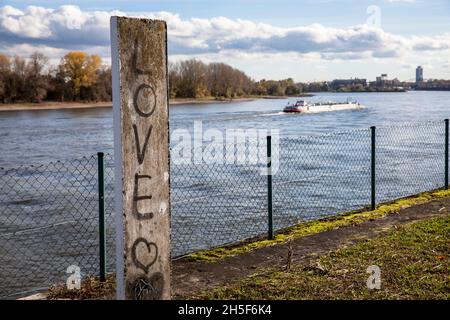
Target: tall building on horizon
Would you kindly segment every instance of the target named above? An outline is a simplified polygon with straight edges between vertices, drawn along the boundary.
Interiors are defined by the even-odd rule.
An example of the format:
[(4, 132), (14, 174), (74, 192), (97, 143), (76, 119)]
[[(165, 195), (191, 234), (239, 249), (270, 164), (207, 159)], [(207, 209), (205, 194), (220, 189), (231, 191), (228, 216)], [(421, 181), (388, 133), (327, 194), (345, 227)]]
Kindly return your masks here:
[(416, 83), (421, 82), (423, 82), (423, 70), (422, 66), (418, 66), (416, 69)]

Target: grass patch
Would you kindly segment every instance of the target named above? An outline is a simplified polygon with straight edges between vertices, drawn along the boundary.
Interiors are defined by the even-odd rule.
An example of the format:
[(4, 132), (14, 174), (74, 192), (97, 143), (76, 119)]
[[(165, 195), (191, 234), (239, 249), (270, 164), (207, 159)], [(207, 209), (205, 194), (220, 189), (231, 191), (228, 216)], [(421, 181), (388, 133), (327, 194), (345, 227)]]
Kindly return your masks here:
[(299, 224), (281, 231), (276, 234), (273, 240), (246, 241), (236, 245), (200, 251), (190, 254), (186, 258), (193, 261), (198, 261), (215, 262), (221, 259), (232, 256), (248, 252), (255, 249), (280, 243), (284, 243), (288, 240), (322, 232), (336, 228), (356, 224), (368, 220), (379, 218), (391, 213), (395, 213), (401, 210), (412, 206), (426, 203), (432, 200), (448, 197), (450, 196), (450, 190), (437, 190), (439, 191), (426, 192), (407, 198), (400, 199), (390, 203), (378, 205), (375, 211), (355, 211), (342, 214), (338, 216), (324, 219), (311, 221)]
[[(390, 231), (385, 235), (360, 242), (347, 248), (338, 250), (324, 256), (313, 258), (309, 265), (295, 265), (288, 271), (273, 270), (269, 269), (226, 286), (203, 293), (193, 298), (208, 299), (450, 299), (450, 263), (449, 259), (450, 247), (450, 216), (447, 216), (411, 223)], [(381, 289), (369, 290), (365, 284), (370, 274), (365, 272), (370, 265), (378, 265), (381, 270)]]

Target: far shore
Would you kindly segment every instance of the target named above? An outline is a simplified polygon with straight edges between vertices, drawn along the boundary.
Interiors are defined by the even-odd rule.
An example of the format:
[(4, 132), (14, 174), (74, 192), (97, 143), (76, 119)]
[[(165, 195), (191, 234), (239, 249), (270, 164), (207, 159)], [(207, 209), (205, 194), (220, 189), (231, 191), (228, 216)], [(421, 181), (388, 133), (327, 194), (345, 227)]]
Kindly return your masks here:
[(4, 104), (0, 104), (0, 111), (9, 111), (42, 110), (47, 110), (70, 109), (77, 109), (100, 108), (108, 108), (112, 107), (112, 102), (101, 102), (89, 103), (67, 102), (52, 102), (48, 102), (36, 103), (22, 103)]
[[(0, 112), (3, 111), (49, 110), (70, 109), (78, 109), (101, 108), (112, 108), (112, 101), (98, 102), (61, 102), (47, 101), (40, 103), (22, 103), (4, 104), (0, 104)], [(202, 98), (198, 99), (184, 98), (169, 99), (170, 106), (181, 105), (186, 105), (190, 104), (194, 105), (203, 104), (220, 104), (236, 102), (243, 102), (252, 101), (260, 99), (284, 99), (288, 97), (263, 96), (259, 97), (252, 97), (228, 99)]]
[[(72, 109), (79, 109), (102, 108), (112, 108), (112, 101), (98, 102), (58, 102), (48, 101), (50, 102), (34, 103), (24, 103), (4, 104), (0, 104), (0, 111), (14, 111), (49, 110)], [(195, 104), (218, 103), (225, 103), (236, 102), (251, 101), (256, 99), (250, 98), (246, 98), (244, 99), (222, 100), (192, 99), (180, 99), (170, 100), (170, 105)]]

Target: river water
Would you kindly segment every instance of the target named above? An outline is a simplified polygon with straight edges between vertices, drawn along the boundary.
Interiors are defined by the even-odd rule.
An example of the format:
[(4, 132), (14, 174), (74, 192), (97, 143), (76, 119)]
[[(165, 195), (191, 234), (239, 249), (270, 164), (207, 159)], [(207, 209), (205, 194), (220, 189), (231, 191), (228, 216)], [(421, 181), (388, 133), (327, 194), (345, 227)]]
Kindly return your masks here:
[[(273, 176), (274, 228), (280, 229), (301, 221), (320, 218), (367, 206), (370, 202), (370, 126), (377, 126), (377, 203), (443, 186), (444, 172), (444, 119), (450, 116), (450, 92), (408, 92), (404, 93), (360, 93), (344, 94), (322, 93), (304, 100), (315, 101), (357, 99), (365, 109), (311, 114), (285, 114), (280, 111), (286, 103), (297, 99), (268, 99), (222, 104), (178, 105), (170, 108), (170, 129), (173, 134), (178, 128), (190, 131), (201, 122), (203, 130), (212, 129), (224, 132), (228, 129), (279, 129), (279, 171)], [(0, 112), (0, 281), (0, 297), (45, 287), (57, 281), (65, 281), (65, 269), (72, 264), (80, 266), (83, 274), (96, 273), (98, 262), (97, 188), (95, 155), (99, 150), (111, 154), (106, 157), (106, 205), (108, 241), (108, 271), (114, 270), (113, 183), (112, 177), (113, 159), (112, 110), (107, 108), (93, 109)], [(172, 255), (176, 257), (194, 251), (237, 241), (267, 232), (267, 177), (260, 174), (261, 164), (171, 164), (172, 231)]]
[[(283, 114), (281, 110), (288, 100), (284, 99), (278, 100), (260, 100), (223, 104), (179, 105), (170, 108), (170, 126), (172, 131), (178, 128), (192, 129), (194, 121), (202, 121), (204, 128), (212, 127), (221, 130), (228, 128), (278, 128), (282, 137), (295, 137), (301, 135), (321, 134), (341, 130), (360, 128), (367, 128), (371, 126), (392, 125), (432, 120), (442, 120), (450, 115), (450, 92), (409, 92), (405, 93), (355, 93), (347, 94), (319, 93), (315, 96), (304, 100), (344, 100), (348, 97), (353, 97), (366, 106), (365, 110), (358, 110), (299, 115)], [(20, 164), (26, 165), (58, 160), (74, 159), (101, 151), (113, 152), (112, 110), (107, 108), (89, 109), (0, 112), (0, 167), (8, 167)], [(293, 97), (290, 101), (296, 101)]]

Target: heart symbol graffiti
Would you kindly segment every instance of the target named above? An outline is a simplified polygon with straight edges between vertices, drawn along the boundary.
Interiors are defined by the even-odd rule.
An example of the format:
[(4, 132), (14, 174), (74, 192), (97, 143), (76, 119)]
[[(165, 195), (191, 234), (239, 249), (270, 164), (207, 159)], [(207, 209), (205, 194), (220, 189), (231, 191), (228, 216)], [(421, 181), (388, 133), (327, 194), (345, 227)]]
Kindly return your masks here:
[[(134, 243), (132, 247), (131, 253), (133, 262), (135, 266), (143, 270), (147, 274), (150, 268), (155, 262), (158, 256), (158, 249), (157, 245), (153, 242), (149, 242), (144, 238), (138, 238)], [(138, 248), (142, 244), (144, 244), (147, 251), (143, 254), (142, 249), (139, 256), (137, 252)], [(154, 251), (154, 257), (148, 261), (151, 256)]]

